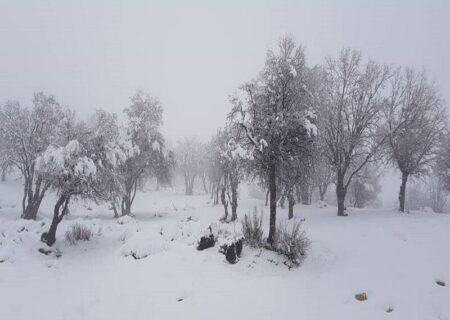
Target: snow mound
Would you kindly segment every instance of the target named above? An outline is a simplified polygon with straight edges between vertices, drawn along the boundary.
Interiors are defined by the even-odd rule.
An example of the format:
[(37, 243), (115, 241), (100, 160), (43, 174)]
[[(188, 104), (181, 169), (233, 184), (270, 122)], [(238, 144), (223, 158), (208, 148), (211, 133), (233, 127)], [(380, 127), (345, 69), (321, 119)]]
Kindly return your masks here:
[(434, 213), (434, 210), (430, 207), (426, 206), (423, 208), (423, 212), (428, 213)]
[(134, 223), (136, 222), (136, 220), (130, 216), (126, 215), (124, 216), (122, 216), (117, 219), (116, 222), (121, 225), (125, 224)]
[(152, 234), (148, 234), (138, 233), (127, 240), (122, 249), (122, 255), (126, 257), (131, 256), (136, 259), (140, 259), (166, 251), (167, 251), (168, 247), (167, 242), (158, 235)]
[(318, 202), (317, 200), (316, 207), (319, 208), (324, 208), (328, 207), (328, 205), (325, 201), (319, 200)]

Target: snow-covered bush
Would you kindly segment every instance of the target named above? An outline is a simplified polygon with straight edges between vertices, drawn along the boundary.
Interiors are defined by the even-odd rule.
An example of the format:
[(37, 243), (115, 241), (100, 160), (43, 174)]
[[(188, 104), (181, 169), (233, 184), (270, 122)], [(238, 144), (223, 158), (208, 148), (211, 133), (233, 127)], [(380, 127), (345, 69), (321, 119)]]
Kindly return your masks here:
[(66, 241), (70, 244), (73, 245), (77, 244), (78, 241), (89, 241), (93, 235), (93, 234), (92, 230), (80, 223), (76, 223), (73, 225), (66, 231), (65, 236)]
[(139, 232), (127, 239), (122, 249), (122, 255), (126, 257), (131, 256), (137, 260), (145, 258), (149, 256), (161, 253), (168, 250), (168, 245), (166, 241), (156, 234)]
[(1, 149), (0, 164), (4, 170), (10, 167), (18, 170), (22, 177), (23, 185), (22, 218), (35, 220), (42, 201), (49, 187), (49, 182), (38, 172), (36, 172), (35, 163), (40, 154), (51, 144), (57, 141), (59, 135), (58, 130), (60, 123), (64, 117), (64, 109), (56, 100), (54, 96), (39, 92), (34, 94), (33, 104), (33, 108), (22, 107), (18, 101), (9, 101), (0, 106), (0, 133)]
[(229, 263), (234, 264), (238, 262), (238, 260), (241, 255), (243, 247), (243, 243), (244, 239), (245, 238), (241, 237), (229, 243), (226, 243), (221, 246), (219, 252), (224, 254), (226, 259)]
[(245, 214), (242, 224), (242, 232), (246, 243), (252, 247), (256, 248), (257, 247), (261, 247), (263, 242), (262, 239), (263, 235), (262, 222), (262, 215), (258, 216), (256, 206), (251, 217)]
[(299, 266), (305, 258), (310, 245), (310, 242), (306, 235), (305, 231), (301, 227), (301, 223), (302, 222), (298, 221), (291, 224), (286, 223), (279, 225), (277, 230), (273, 247), (277, 252), (284, 255), (288, 259), (288, 263), (294, 266)]
[(118, 223), (116, 224), (125, 225), (123, 224), (135, 223), (136, 221), (135, 219), (128, 215), (127, 215), (119, 217), (116, 221)]

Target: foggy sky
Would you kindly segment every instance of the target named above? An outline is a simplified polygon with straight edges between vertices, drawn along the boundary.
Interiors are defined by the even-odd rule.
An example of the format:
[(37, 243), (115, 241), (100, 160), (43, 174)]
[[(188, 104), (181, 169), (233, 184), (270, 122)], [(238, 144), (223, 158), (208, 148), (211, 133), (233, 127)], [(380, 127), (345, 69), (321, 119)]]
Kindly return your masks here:
[(336, 56), (342, 47), (351, 47), (362, 51), (363, 55), (388, 64), (413, 65), (420, 69), (426, 68), (429, 76), (437, 82), (445, 99), (450, 102), (450, 43), (450, 6), (448, 1), (255, 1), (192, 1), (6, 1), (0, 0), (0, 104), (9, 99), (16, 99), (25, 105), (30, 105), (33, 92), (42, 90), (56, 95), (58, 99), (82, 115), (99, 107), (119, 113), (128, 105), (128, 98), (139, 88), (160, 98), (164, 107), (164, 133), (172, 141), (184, 136), (194, 134), (206, 141), (223, 122), (230, 108), (228, 98), (242, 82), (252, 79), (262, 67), (267, 49), (275, 46), (279, 37), (291, 34), (305, 47), (309, 65), (321, 63), (326, 55)]

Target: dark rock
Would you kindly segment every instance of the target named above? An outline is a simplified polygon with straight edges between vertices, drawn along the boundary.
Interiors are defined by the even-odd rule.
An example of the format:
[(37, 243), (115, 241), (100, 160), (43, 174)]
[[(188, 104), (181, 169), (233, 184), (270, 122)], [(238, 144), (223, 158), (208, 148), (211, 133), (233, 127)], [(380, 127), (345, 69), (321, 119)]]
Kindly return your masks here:
[(355, 295), (355, 299), (359, 301), (364, 301), (368, 299), (367, 296), (368, 295), (364, 292), (360, 293), (359, 293)]
[(203, 236), (201, 237), (199, 242), (198, 243), (197, 250), (203, 250), (212, 247), (214, 247), (215, 243), (215, 239), (213, 234), (208, 235), (210, 236)]
[(54, 251), (46, 249), (42, 248), (39, 248), (38, 251), (43, 254), (45, 255), (49, 255)]
[(445, 287), (443, 286), (446, 286), (445, 282), (440, 280), (437, 280), (436, 283), (437, 285)]

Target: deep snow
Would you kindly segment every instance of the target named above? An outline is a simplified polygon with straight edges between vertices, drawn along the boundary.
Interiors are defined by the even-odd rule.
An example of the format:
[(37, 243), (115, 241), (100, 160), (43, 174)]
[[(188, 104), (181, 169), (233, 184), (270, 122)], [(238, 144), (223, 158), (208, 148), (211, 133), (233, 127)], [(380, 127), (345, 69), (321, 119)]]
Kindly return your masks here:
[[(60, 225), (54, 250), (61, 254), (42, 255), (37, 249), (46, 247), (38, 240), (48, 226), (54, 196), (50, 195), (45, 199), (37, 221), (19, 220), (21, 191), (19, 182), (0, 183), (0, 267), (0, 319), (211, 319), (409, 319), (450, 319), (450, 215), (427, 213), (401, 214), (392, 210), (350, 210), (349, 217), (336, 217), (336, 208), (298, 205), (294, 209), (295, 219), (306, 219), (303, 224), (312, 243), (309, 254), (301, 267), (289, 270), (283, 263), (283, 258), (275, 253), (245, 247), (240, 261), (234, 265), (228, 264), (216, 247), (199, 252), (195, 248), (198, 238), (211, 223), (217, 223), (223, 212), (222, 206), (211, 206), (208, 196), (185, 196), (172, 190), (139, 193), (134, 208), (135, 218), (114, 219), (112, 212), (89, 203), (79, 202), (71, 206), (71, 214)], [(94, 232), (93, 240), (72, 246), (64, 240), (65, 229), (80, 221)], [(238, 217), (251, 212), (256, 205), (264, 214), (264, 225), (268, 228), (268, 209), (261, 200), (251, 199), (242, 191)], [(369, 300), (362, 302), (355, 300), (354, 295), (365, 291)], [(279, 221), (287, 217), (287, 210), (278, 210)], [(436, 284), (437, 280), (446, 282), (445, 288)], [(225, 227), (240, 229), (239, 224)]]

